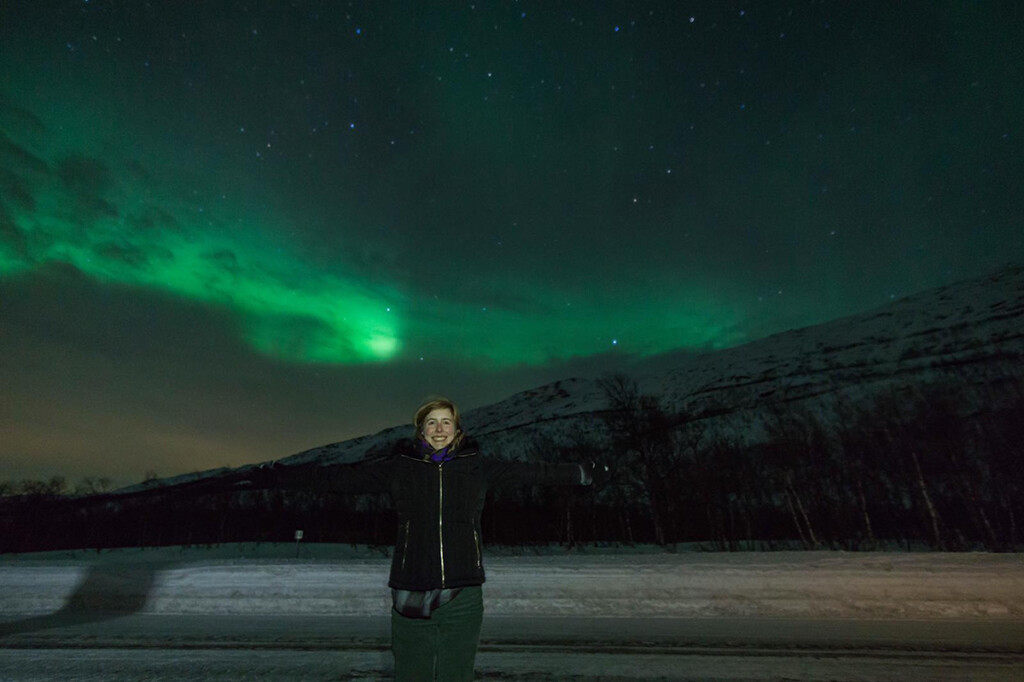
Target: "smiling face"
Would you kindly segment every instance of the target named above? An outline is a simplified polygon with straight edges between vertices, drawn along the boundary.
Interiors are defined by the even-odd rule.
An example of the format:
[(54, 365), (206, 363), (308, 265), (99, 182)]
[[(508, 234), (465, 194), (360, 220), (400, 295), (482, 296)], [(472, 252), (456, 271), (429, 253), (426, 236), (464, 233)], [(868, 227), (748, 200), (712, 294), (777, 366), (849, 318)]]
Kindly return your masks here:
[(456, 421), (453, 412), (446, 408), (438, 408), (429, 412), (424, 419), (422, 429), (422, 438), (435, 450), (440, 450), (452, 443), (456, 434)]

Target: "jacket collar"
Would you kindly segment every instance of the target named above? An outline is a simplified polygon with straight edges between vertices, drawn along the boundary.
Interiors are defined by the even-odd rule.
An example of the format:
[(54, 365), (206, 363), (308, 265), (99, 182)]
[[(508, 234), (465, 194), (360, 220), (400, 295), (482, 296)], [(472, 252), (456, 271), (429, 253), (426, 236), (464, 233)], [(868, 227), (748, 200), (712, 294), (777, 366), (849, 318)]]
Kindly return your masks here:
[[(431, 453), (421, 450), (419, 442), (409, 439), (403, 439), (396, 444), (394, 449), (395, 453), (403, 457), (426, 463), (435, 463), (430, 458)], [(457, 459), (477, 455), (479, 452), (479, 447), (475, 439), (466, 436), (459, 443), (450, 453), (449, 459)]]

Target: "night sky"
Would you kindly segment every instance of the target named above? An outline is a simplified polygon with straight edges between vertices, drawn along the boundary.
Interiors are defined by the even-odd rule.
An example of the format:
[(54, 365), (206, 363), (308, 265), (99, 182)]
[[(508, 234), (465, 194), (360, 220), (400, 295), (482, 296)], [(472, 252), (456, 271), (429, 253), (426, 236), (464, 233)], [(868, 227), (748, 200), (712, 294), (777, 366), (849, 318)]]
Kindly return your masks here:
[(666, 354), (709, 351), (868, 309), (921, 290), (978, 275), (1024, 258), (1021, 222), (1024, 161), (1024, 2), (404, 2), (5, 0), (0, 5), (0, 478), (109, 476), (119, 482), (271, 459), (405, 422), (424, 395), (444, 392), (469, 409), (558, 378), (595, 374)]

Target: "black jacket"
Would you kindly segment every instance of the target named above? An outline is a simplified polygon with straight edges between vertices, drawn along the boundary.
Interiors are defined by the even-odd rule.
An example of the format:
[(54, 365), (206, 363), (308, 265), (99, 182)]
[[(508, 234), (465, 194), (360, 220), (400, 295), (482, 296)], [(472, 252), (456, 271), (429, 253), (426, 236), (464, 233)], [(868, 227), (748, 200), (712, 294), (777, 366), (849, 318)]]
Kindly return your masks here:
[(466, 438), (458, 445), (449, 461), (438, 464), (423, 456), (416, 443), (410, 440), (398, 441), (388, 457), (351, 464), (304, 467), (282, 471), (277, 484), (289, 487), (308, 486), (318, 490), (352, 494), (380, 492), (389, 492), (398, 518), (398, 531), (389, 580), (390, 587), (407, 590), (424, 590), (479, 585), (485, 580), (482, 558), (481, 515), (487, 491), (492, 486), (523, 484), (554, 485), (580, 485), (583, 478), (580, 465), (532, 463), (494, 459), (482, 456), (475, 441)]

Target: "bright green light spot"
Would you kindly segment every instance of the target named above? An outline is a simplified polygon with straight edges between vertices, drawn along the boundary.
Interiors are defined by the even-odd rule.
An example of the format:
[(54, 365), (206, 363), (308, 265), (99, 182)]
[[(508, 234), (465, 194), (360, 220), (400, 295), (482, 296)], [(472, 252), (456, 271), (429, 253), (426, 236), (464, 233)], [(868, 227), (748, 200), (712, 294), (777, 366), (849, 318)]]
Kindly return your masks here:
[(385, 332), (381, 332), (369, 340), (368, 347), (378, 358), (385, 359), (394, 355), (399, 348), (399, 344), (398, 339), (394, 336)]

